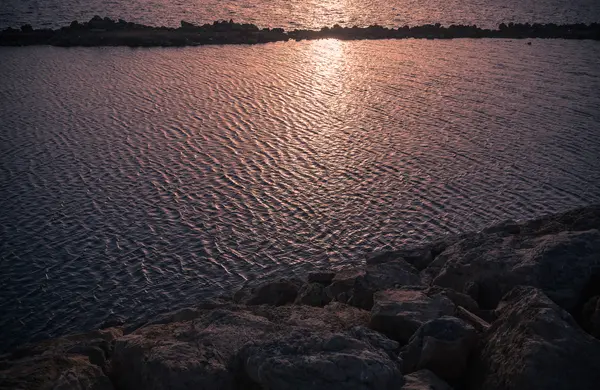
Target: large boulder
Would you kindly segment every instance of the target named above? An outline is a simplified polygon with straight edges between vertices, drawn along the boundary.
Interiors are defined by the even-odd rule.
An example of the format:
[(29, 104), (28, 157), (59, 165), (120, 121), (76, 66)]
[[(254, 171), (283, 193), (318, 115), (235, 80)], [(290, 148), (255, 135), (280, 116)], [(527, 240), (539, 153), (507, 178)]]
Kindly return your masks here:
[(399, 342), (403, 345), (407, 344), (410, 339), (420, 326), (426, 322), (440, 317), (446, 315), (453, 315), (455, 310), (455, 305), (446, 297), (442, 295), (437, 295), (433, 297), (428, 297), (423, 291), (395, 289), (377, 292), (374, 297), (375, 303), (371, 312), (370, 328), (378, 331)]
[(452, 383), (462, 378), (466, 372), (469, 360), (474, 349), (477, 345), (478, 337), (476, 330), (470, 325), (455, 317), (445, 316), (425, 323), (421, 326), (401, 352), (401, 357), (403, 361), (403, 373), (411, 373), (423, 369), (428, 369), (444, 380)]
[(177, 315), (183, 322), (169, 322), (147, 325), (117, 340), (114, 349), (111, 369), (117, 388), (158, 390), (165, 389), (232, 389), (238, 387), (235, 367), (232, 366), (240, 349), (247, 343), (269, 340), (282, 334), (288, 334), (295, 329), (310, 329), (315, 332), (328, 333), (346, 331), (357, 326), (365, 326), (369, 319), (369, 312), (342, 304), (336, 303), (323, 308), (299, 305), (273, 306), (267, 305), (245, 306), (231, 305), (211, 310), (186, 311)]
[(263, 304), (276, 305), (283, 305), (294, 302), (302, 283), (299, 279), (280, 279), (278, 280), (270, 280), (255, 282), (249, 282), (244, 285), (234, 294), (233, 298), (234, 302), (249, 305), (259, 305)]
[(532, 287), (517, 287), (506, 296), (499, 309), (500, 315), (487, 332), (482, 342), (482, 347), (475, 357), (471, 373), (471, 388), (475, 390), (517, 390), (536, 389), (543, 390), (592, 389), (597, 388), (600, 381), (600, 371), (597, 366), (600, 361), (600, 342), (582, 330), (568, 313), (559, 307), (540, 290)]
[(581, 303), (582, 295), (590, 281), (600, 273), (600, 231), (594, 229), (585, 231), (566, 231), (539, 236), (535, 235), (520, 235), (478, 234), (460, 241), (449, 247), (433, 261), (431, 265), (421, 273), (425, 280), (431, 280), (434, 285), (450, 288), (460, 292), (468, 292), (476, 298), (481, 309), (494, 309), (504, 294), (517, 285), (528, 285), (540, 288), (556, 303), (568, 311), (574, 311)]
[(267, 341), (248, 344), (239, 353), (239, 364), (246, 377), (247, 387), (259, 385), (263, 388), (273, 390), (333, 390), (337, 389), (376, 390), (397, 390), (403, 385), (403, 379), (397, 363), (386, 354), (374, 348), (370, 344), (356, 339), (346, 334), (324, 334), (306, 330), (299, 330)]
[(404, 387), (403, 385), (402, 390), (453, 390), (448, 384), (438, 377), (432, 372), (428, 370), (424, 369), (404, 376), (405, 382)]
[(20, 347), (10, 353), (0, 356), (0, 389), (44, 390), (49, 389), (64, 390), (68, 389), (89, 390), (113, 390), (113, 385), (104, 372), (107, 360), (111, 355), (113, 341), (122, 334), (118, 328), (104, 330), (58, 338)]
[(116, 342), (112, 360), (112, 374), (118, 388), (155, 390), (170, 389), (235, 389), (235, 379), (230, 370), (230, 366), (237, 351), (246, 343), (261, 337), (266, 333), (275, 332), (280, 329), (263, 317), (241, 311), (237, 312), (221, 309), (217, 309), (192, 321), (180, 322), (147, 326), (121, 338)]
[(335, 276), (331, 283), (326, 289), (327, 294), (332, 298), (340, 302), (345, 302), (357, 307), (367, 310), (371, 309), (373, 305), (373, 294), (378, 291), (397, 287), (421, 285), (421, 281), (417, 270), (412, 265), (401, 259), (385, 262), (380, 262), (369, 264), (363, 269), (358, 269), (342, 271)]

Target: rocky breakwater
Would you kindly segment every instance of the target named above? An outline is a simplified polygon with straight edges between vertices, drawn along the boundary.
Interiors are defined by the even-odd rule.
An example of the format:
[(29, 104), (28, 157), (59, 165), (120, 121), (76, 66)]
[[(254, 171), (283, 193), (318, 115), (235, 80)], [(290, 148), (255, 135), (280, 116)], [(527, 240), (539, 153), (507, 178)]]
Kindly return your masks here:
[(23, 25), (20, 29), (8, 28), (0, 32), (0, 46), (50, 45), (59, 46), (129, 46), (133, 47), (176, 46), (190, 46), (212, 44), (253, 44), (279, 41), (332, 38), (349, 40), (366, 39), (392, 39), (415, 38), (438, 39), (467, 38), (512, 38), (516, 39), (533, 38), (588, 39), (600, 40), (600, 24), (567, 24), (563, 25), (549, 24), (500, 24), (497, 29), (486, 29), (471, 25), (453, 25), (446, 27), (439, 24), (432, 24), (410, 27), (388, 28), (376, 25), (365, 27), (343, 27), (336, 25), (318, 30), (295, 30), (287, 32), (280, 28), (260, 28), (252, 24), (242, 24), (231, 21), (216, 21), (211, 24), (197, 25), (182, 21), (180, 28), (154, 27), (96, 16), (89, 21), (81, 23), (77, 21), (59, 29), (35, 29), (30, 25)]
[(247, 283), (232, 295), (198, 304), (141, 324), (122, 325), (24, 346), (0, 357), (0, 389), (87, 389), (91, 390), (162, 389), (317, 389), (429, 389), (518, 390), (541, 389), (596, 389), (600, 381), (600, 304), (600, 206), (579, 209), (523, 223), (507, 222), (483, 231), (444, 239), (419, 248), (400, 250), (372, 255), (361, 268), (343, 271), (315, 270), (302, 279), (282, 279)]

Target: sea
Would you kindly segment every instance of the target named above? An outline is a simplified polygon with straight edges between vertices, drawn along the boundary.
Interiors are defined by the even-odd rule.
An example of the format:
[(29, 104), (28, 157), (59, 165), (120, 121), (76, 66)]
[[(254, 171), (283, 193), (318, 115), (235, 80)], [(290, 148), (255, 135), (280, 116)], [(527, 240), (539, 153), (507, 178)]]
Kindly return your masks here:
[[(444, 236), (478, 230), (507, 219), (522, 220), (600, 202), (600, 41), (482, 39), (345, 41), (325, 40), (179, 48), (58, 48), (45, 46), (0, 48), (0, 311), (0, 351), (27, 342), (95, 328), (107, 320), (118, 318), (133, 322), (194, 304), (207, 297), (229, 293), (246, 281), (281, 276), (302, 276), (316, 268), (342, 269), (359, 266), (371, 252), (419, 245)], [(199, 24), (221, 19), (255, 23), (261, 27), (312, 28), (335, 24), (364, 26), (377, 23), (386, 26), (460, 23), (491, 27), (503, 22), (600, 23), (600, 4), (597, 0), (557, 1), (432, 1), (400, 0), (258, 1), (56, 1), (1, 1), (0, 28), (25, 24), (54, 28), (98, 15), (155, 25), (176, 26), (181, 19)]]

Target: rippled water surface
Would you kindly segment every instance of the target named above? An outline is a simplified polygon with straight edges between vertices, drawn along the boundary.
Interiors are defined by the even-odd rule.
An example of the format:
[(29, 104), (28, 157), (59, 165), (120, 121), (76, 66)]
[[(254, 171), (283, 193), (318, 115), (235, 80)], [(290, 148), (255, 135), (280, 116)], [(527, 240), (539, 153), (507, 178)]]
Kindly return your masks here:
[(412, 25), (438, 22), (447, 25), (454, 23), (473, 24), (486, 27), (494, 27), (502, 22), (583, 23), (600, 22), (600, 1), (594, 0), (397, 0), (191, 0), (184, 1), (150, 0), (107, 1), (91, 0), (1, 0), (0, 5), (0, 27), (10, 26), (17, 27), (28, 22), (35, 26), (54, 27), (66, 25), (73, 20), (89, 20), (94, 14), (154, 25), (178, 26), (181, 20), (204, 23), (222, 19), (254, 23), (264, 27), (305, 28), (318, 28), (335, 24), (366, 26), (376, 23), (387, 26)]
[(413, 245), (442, 234), (473, 230), (506, 218), (526, 218), (600, 201), (600, 43), (535, 39), (530, 47), (522, 41), (490, 40), (420, 41), (319, 41), (248, 46), (204, 47), (177, 49), (131, 49), (123, 48), (65, 49), (45, 47), (0, 49), (0, 97), (0, 327), (3, 347), (25, 340), (94, 327), (112, 314), (134, 318), (191, 304), (204, 296), (220, 292), (260, 275), (301, 273), (315, 266), (345, 267), (362, 262), (366, 252), (407, 244)]

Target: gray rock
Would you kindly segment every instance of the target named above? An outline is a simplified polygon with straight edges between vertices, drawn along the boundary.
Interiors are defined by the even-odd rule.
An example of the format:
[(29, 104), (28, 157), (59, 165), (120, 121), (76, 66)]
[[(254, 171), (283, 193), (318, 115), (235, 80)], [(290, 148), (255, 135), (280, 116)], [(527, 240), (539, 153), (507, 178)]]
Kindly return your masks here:
[(298, 293), (295, 303), (307, 305), (312, 306), (319, 306), (321, 307), (329, 303), (331, 299), (325, 291), (325, 288), (322, 284), (313, 282), (305, 284), (301, 287)]
[(500, 316), (492, 325), (483, 339), (481, 351), (476, 355), (471, 372), (470, 388), (474, 390), (519, 390), (538, 389), (543, 390), (592, 389), (597, 388), (600, 381), (600, 371), (597, 366), (600, 361), (600, 342), (581, 330), (570, 315), (559, 307), (540, 290), (532, 287), (517, 287), (505, 297), (500, 309)]
[(446, 315), (453, 315), (455, 308), (454, 304), (446, 297), (442, 295), (438, 295), (433, 297), (428, 297), (423, 291), (407, 290), (384, 290), (376, 293), (374, 298), (375, 303), (371, 312), (370, 328), (374, 329), (399, 342), (403, 345), (407, 344), (411, 337), (418, 329), (422, 325), (426, 322), (440, 317)]
[(252, 282), (248, 283), (243, 286), (234, 294), (233, 298), (234, 302), (249, 305), (255, 305), (266, 304), (278, 306), (294, 302), (297, 297), (298, 291), (302, 284), (301, 280), (293, 279), (274, 280), (260, 281), (256, 283)]
[(337, 274), (330, 285), (326, 289), (327, 294), (333, 299), (342, 302), (346, 302), (354, 306), (368, 310), (372, 309), (373, 303), (373, 294), (378, 291), (397, 287), (406, 286), (421, 285), (421, 281), (417, 270), (410, 264), (401, 259), (392, 261), (373, 264), (368, 264), (364, 269), (343, 271)]
[(402, 388), (402, 390), (453, 390), (448, 384), (438, 377), (432, 372), (428, 370), (424, 369), (415, 372), (411, 374), (404, 376), (405, 384)]
[(503, 295), (517, 285), (528, 285), (540, 288), (554, 301), (560, 306), (569, 311), (573, 311), (578, 304), (584, 289), (591, 279), (600, 273), (600, 233), (597, 229), (588, 231), (562, 232), (540, 236), (522, 235), (514, 235), (506, 236), (495, 234), (488, 235), (478, 234), (458, 242), (448, 248), (434, 260), (432, 264), (422, 273), (423, 280), (432, 280), (433, 284), (459, 291), (467, 291), (476, 296), (480, 309), (493, 309), (498, 303)]
[(246, 345), (239, 354), (239, 362), (250, 383), (272, 390), (318, 390), (355, 389), (392, 390), (399, 389), (403, 383), (402, 375), (396, 363), (384, 353), (363, 342), (343, 334), (321, 334), (305, 330), (291, 333), (272, 340)]
[(477, 344), (478, 338), (476, 330), (470, 325), (455, 317), (444, 316), (423, 324), (412, 337), (407, 346), (402, 349), (403, 373), (411, 373), (421, 369), (429, 369), (445, 381), (453, 382), (461, 378), (466, 372), (469, 359)]

